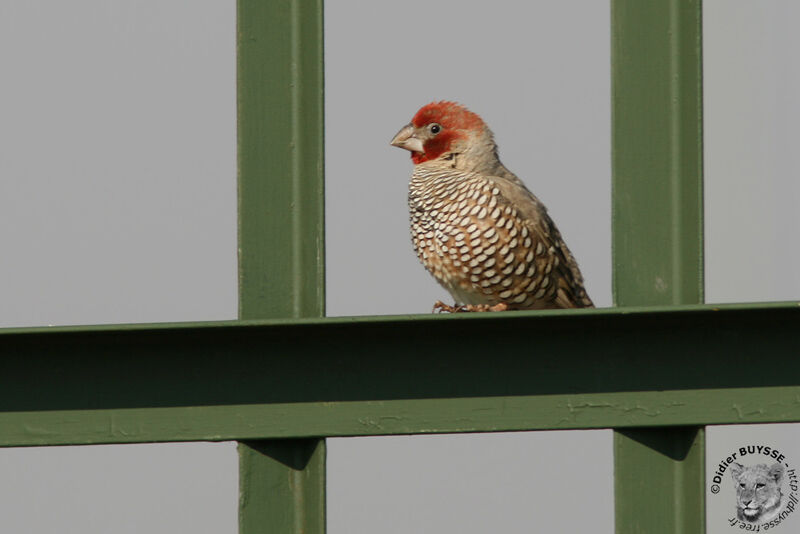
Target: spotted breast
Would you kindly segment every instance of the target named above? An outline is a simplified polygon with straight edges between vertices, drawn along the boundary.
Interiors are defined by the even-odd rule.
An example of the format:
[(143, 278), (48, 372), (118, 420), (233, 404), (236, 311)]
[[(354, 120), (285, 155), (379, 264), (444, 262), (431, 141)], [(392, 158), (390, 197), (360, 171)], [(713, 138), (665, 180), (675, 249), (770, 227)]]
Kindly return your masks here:
[[(451, 294), (459, 304), (476, 305), (494, 305), (504, 302), (511, 309), (533, 309), (593, 306), (583, 287), (579, 271), (560, 235), (541, 204), (528, 190), (508, 180), (424, 165), (416, 165), (409, 187), (409, 203), (412, 241), (416, 254), (425, 267)], [(516, 208), (513, 196), (527, 196), (527, 202), (541, 210), (533, 219)]]

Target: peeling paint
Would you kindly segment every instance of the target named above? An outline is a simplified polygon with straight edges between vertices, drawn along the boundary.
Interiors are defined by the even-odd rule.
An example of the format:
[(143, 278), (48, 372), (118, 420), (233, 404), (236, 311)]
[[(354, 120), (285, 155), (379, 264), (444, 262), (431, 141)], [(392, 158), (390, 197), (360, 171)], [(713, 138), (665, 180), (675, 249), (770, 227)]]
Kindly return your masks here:
[(602, 403), (598, 403), (586, 402), (578, 404), (573, 404), (569, 401), (566, 406), (570, 413), (571, 414), (578, 414), (587, 409), (609, 409), (613, 411), (620, 411), (624, 413), (629, 414), (636, 412), (640, 413), (649, 417), (655, 417), (662, 414), (661, 410), (656, 410), (637, 404), (632, 406), (621, 404), (615, 404), (606, 402)]
[(738, 419), (741, 420), (745, 419), (749, 419), (753, 416), (758, 415), (764, 415), (766, 411), (762, 408), (744, 411), (738, 404), (732, 405), (732, 409), (736, 411)]

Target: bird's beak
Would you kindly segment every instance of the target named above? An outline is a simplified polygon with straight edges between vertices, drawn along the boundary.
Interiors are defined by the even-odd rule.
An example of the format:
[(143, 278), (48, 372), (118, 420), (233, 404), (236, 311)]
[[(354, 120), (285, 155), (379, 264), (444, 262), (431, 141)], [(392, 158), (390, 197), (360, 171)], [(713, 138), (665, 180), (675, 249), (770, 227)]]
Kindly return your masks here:
[(404, 127), (395, 135), (390, 144), (394, 146), (414, 152), (424, 153), (422, 141), (415, 136), (415, 130), (412, 124), (409, 124)]

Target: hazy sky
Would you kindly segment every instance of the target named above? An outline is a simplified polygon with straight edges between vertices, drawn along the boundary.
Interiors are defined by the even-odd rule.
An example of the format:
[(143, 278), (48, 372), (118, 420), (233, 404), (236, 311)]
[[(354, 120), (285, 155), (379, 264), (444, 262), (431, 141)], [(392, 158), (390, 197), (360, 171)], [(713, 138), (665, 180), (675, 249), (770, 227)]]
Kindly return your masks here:
[(706, 0), (704, 22), (705, 90), (706, 302), (738, 302), (800, 299), (800, 255), (797, 248), (800, 231), (800, 152), (798, 148), (797, 126), (800, 122), (800, 65), (797, 60), (800, 38), (790, 22), (800, 17), (800, 4), (791, 0), (772, 0), (765, 2)]
[[(436, 299), (451, 300), (419, 263), (411, 249), (408, 226), (407, 189), (412, 167), (408, 152), (389, 146), (390, 139), (424, 103), (443, 99), (459, 101), (480, 115), (495, 133), (501, 159), (544, 202), (582, 268), (588, 292), (599, 307), (611, 305), (610, 174), (610, 11), (606, 1), (535, 2), (523, 4), (510, 0), (460, 3), (411, 0), (404, 2), (373, 2), (367, 7), (356, 1), (330, 3), (326, 12), (326, 170), (326, 235), (330, 249), (327, 265), (329, 315), (428, 313)], [(375, 23), (359, 25), (356, 38), (350, 28), (360, 15)], [(431, 20), (448, 22), (420, 27), (420, 13)], [(356, 162), (352, 143), (359, 143)]]
[[(236, 314), (235, 2), (168, 0), (156, 2), (77, 0), (72, 2), (30, 1), (0, 3), (0, 238), (4, 252), (0, 265), (0, 326), (234, 319)], [(326, 7), (327, 306), (330, 315), (424, 313), (445, 294), (415, 260), (408, 233), (406, 190), (411, 168), (408, 154), (387, 144), (420, 106), (434, 99), (456, 99), (482, 115), (496, 134), (502, 159), (545, 203), (583, 269), (590, 295), (599, 306), (611, 306), (609, 4), (592, 0), (557, 2), (375, 2), (367, 4), (341, 0)], [(790, 1), (705, 0), (705, 116), (707, 301), (800, 299), (798, 151), (793, 147), (800, 115), (797, 21), (800, 7)], [(543, 532), (613, 532), (610, 431), (343, 439), (329, 440), (329, 533), (341, 534), (457, 531), (462, 534), (539, 527)], [(120, 532), (236, 532), (236, 457), (233, 443), (0, 450), (0, 512), (8, 531), (97, 533)], [(775, 430), (709, 430), (709, 459), (739, 439), (774, 439), (800, 452), (795, 426)], [(726, 531), (713, 522), (708, 534)]]

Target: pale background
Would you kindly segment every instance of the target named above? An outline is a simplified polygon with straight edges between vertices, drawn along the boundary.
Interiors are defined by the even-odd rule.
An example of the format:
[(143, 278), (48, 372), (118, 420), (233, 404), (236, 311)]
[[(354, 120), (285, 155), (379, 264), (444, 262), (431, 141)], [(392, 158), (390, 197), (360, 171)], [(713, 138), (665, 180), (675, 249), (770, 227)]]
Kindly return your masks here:
[[(0, 4), (0, 298), (0, 326), (233, 319), (236, 314), (235, 169), (235, 9), (234, 2), (169, 0), (158, 2), (17, 0)], [(609, 7), (594, 0), (562, 2), (423, 2), (329, 2), (326, 9), (327, 249), (329, 315), (424, 313), (444, 294), (413, 258), (408, 235), (405, 195), (411, 168), (407, 153), (388, 146), (388, 141), (422, 104), (434, 99), (457, 99), (484, 117), (496, 134), (503, 160), (545, 202), (585, 272), (589, 292), (599, 306), (610, 306)], [(707, 301), (800, 299), (800, 268), (795, 236), (800, 227), (795, 126), (798, 122), (797, 6), (790, 1), (705, 0)], [(611, 533), (613, 529), (611, 434), (607, 431), (344, 439), (329, 440), (329, 533), (531, 531)], [(236, 532), (236, 455), (233, 443), (0, 450), (0, 525), (8, 532)], [(786, 449), (800, 449), (794, 430), (779, 435)], [(716, 443), (719, 430), (709, 429), (709, 459)]]
[[(800, 38), (793, 23), (800, 17), (800, 4), (791, 0), (756, 2), (745, 0), (705, 0), (704, 14), (705, 204), (706, 302), (800, 300), (800, 210), (800, 154), (798, 150), (800, 115), (800, 65), (797, 60)], [(730, 472), (725, 473), (720, 494), (712, 495), (709, 489), (716, 463), (738, 447), (757, 444), (768, 445), (785, 452), (792, 468), (800, 465), (800, 432), (796, 424), (709, 427), (707, 434), (707, 534), (728, 534), (735, 531), (726, 521), (734, 515), (735, 496)], [(800, 513), (796, 512), (774, 530), (779, 533), (800, 532)], [(763, 459), (747, 458), (742, 464), (772, 463)]]

